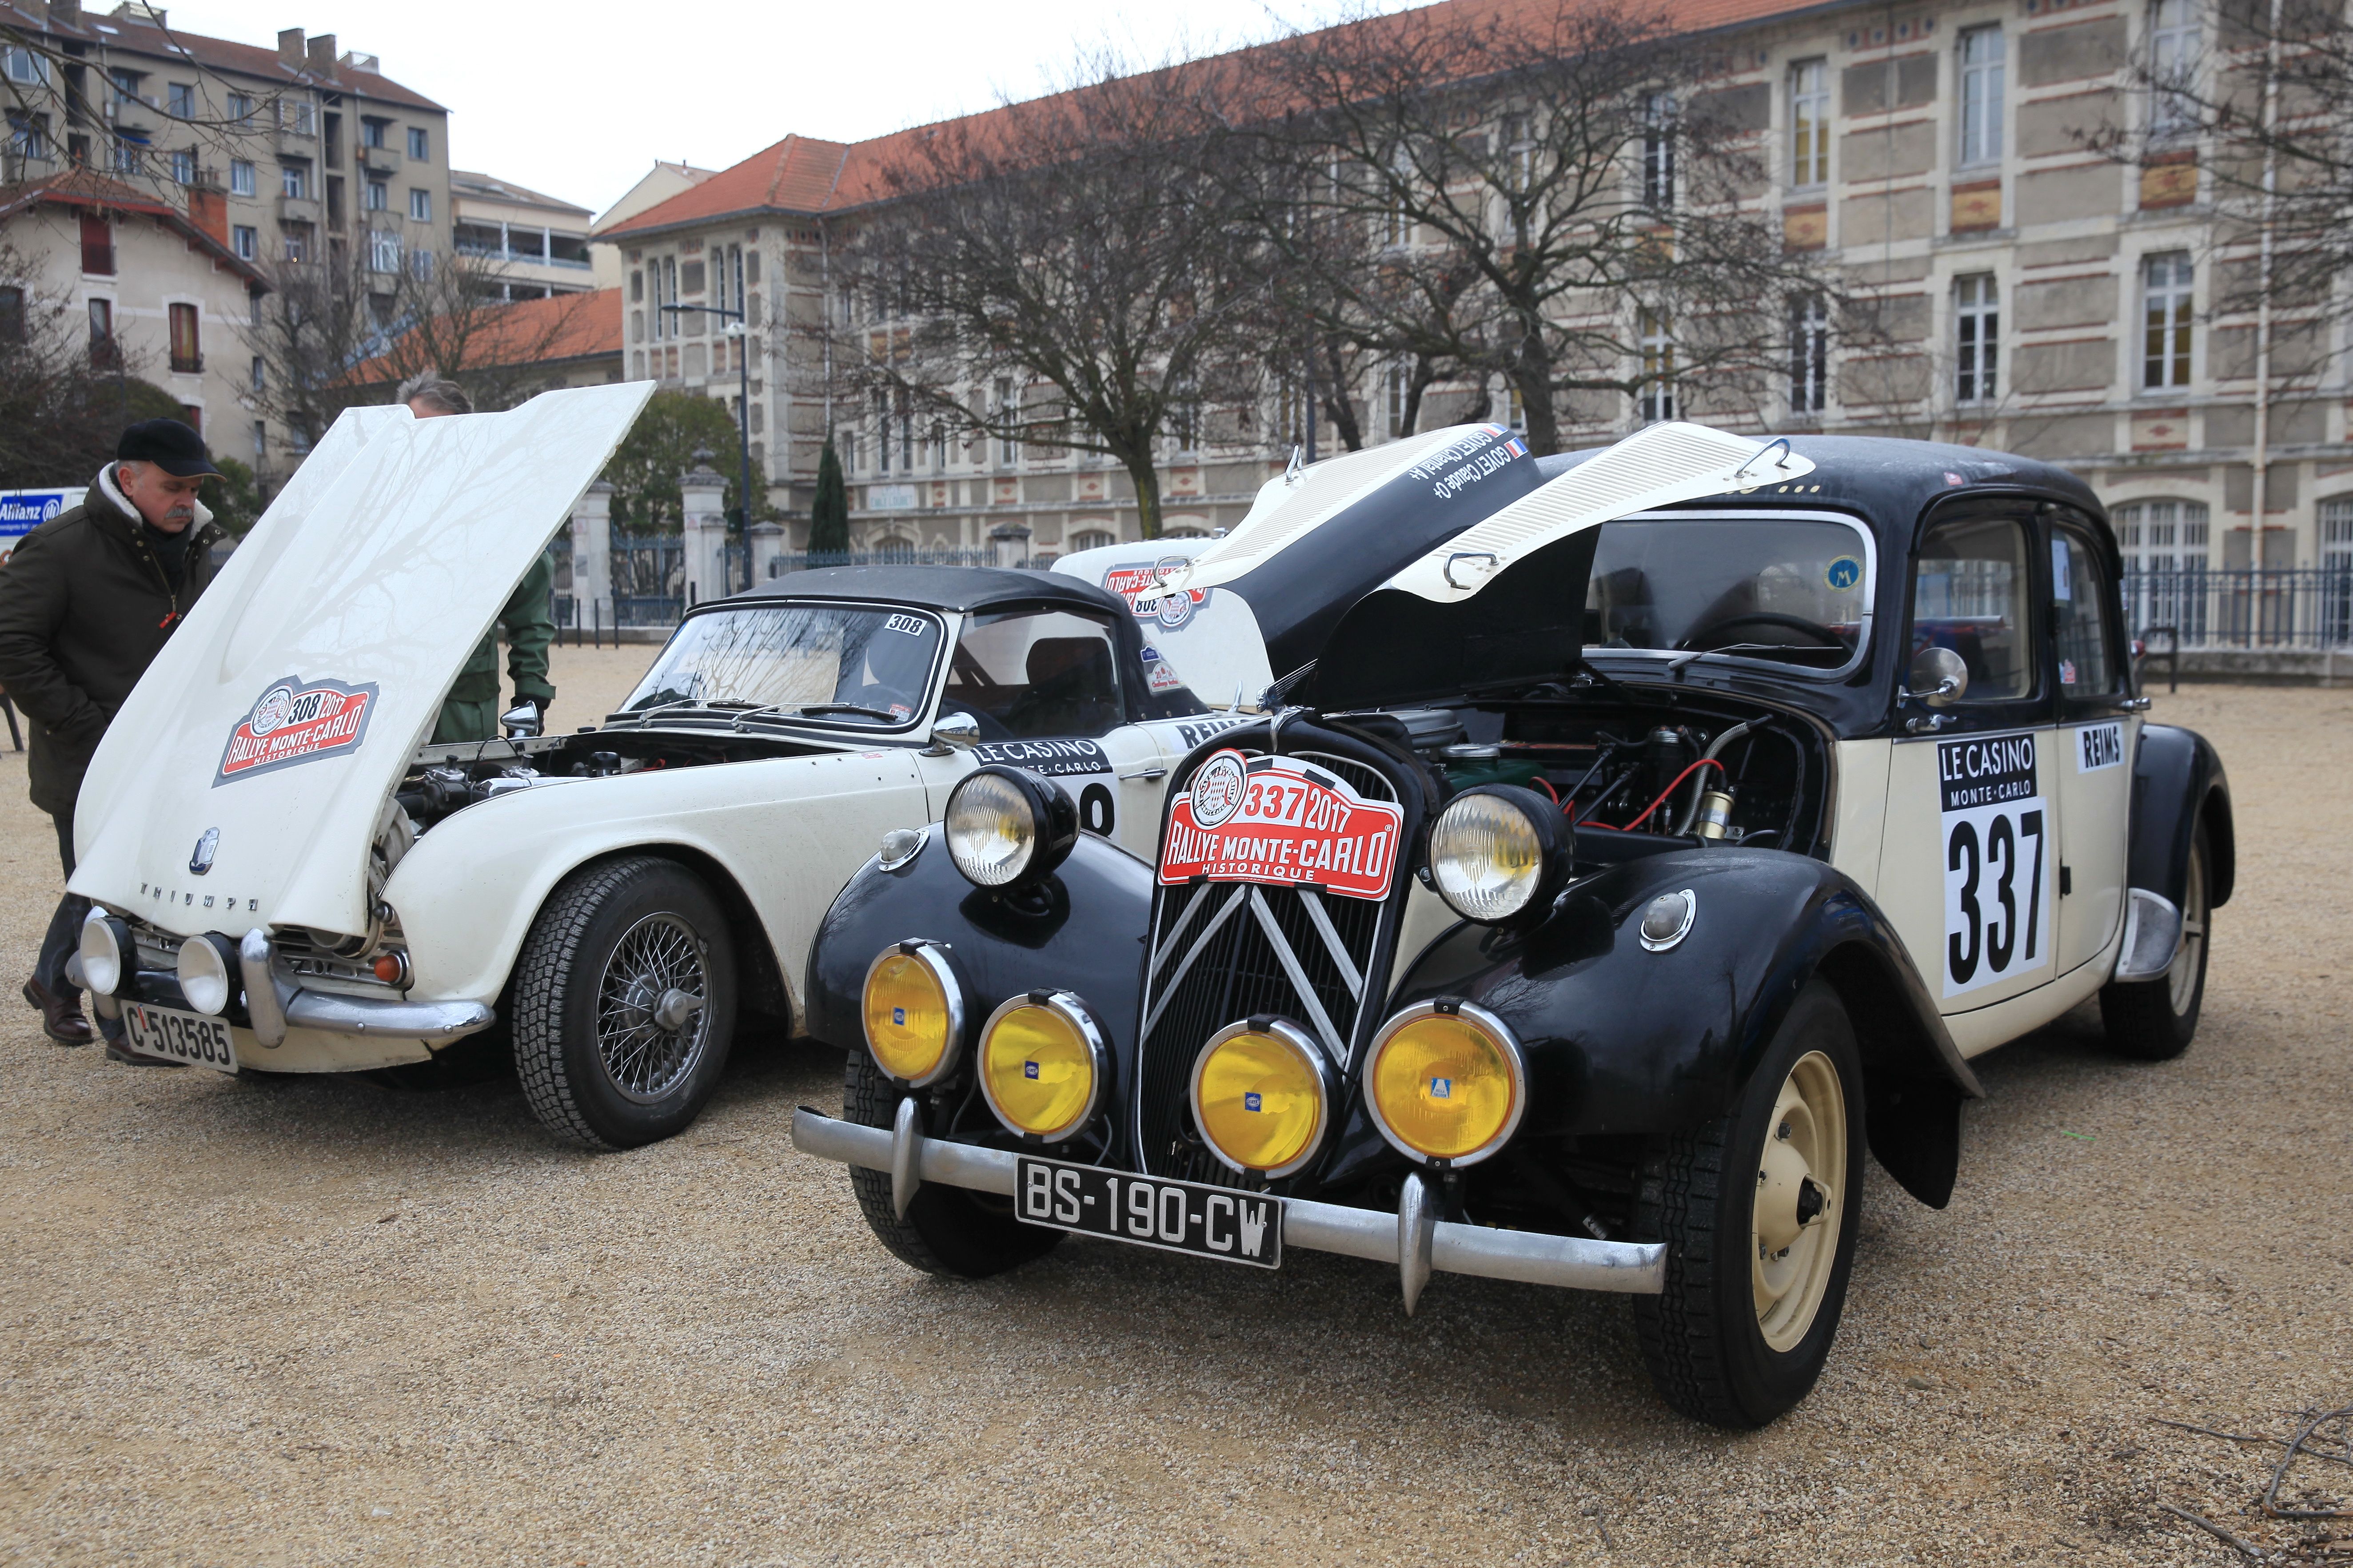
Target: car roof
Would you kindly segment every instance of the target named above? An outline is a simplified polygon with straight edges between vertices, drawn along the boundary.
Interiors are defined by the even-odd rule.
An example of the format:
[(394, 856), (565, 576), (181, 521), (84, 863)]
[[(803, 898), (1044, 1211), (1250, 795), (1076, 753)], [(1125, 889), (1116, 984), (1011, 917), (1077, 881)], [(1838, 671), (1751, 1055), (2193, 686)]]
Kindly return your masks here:
[(1075, 576), (1048, 572), (977, 567), (886, 563), (871, 565), (818, 568), (790, 573), (699, 607), (698, 612), (775, 600), (818, 598), (881, 602), (945, 611), (979, 611), (1003, 605), (1050, 603), (1082, 609), (1129, 615), (1125, 603), (1115, 595)]

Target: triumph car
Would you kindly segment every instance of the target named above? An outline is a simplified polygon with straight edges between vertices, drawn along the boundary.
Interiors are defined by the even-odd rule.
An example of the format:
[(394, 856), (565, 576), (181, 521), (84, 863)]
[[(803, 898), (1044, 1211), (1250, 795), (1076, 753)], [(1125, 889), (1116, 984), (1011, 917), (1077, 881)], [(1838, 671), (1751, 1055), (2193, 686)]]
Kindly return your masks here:
[(941, 819), (865, 865), (825, 917), (810, 955), (809, 1027), (849, 1049), (842, 1117), (797, 1113), (797, 1145), (849, 1165), (854, 1195), (881, 1243), (919, 1269), (975, 1278), (1035, 1259), (1071, 1232), (1263, 1268), (1304, 1247), (1395, 1267), (1408, 1312), (1444, 1271), (1627, 1294), (1660, 1394), (1700, 1420), (1761, 1426), (1811, 1388), (1837, 1331), (1857, 1239), (1865, 1149), (1912, 1199), (1944, 1207), (1957, 1179), (1962, 1104), (1982, 1092), (1968, 1061), (2094, 998), (2116, 1050), (2154, 1060), (2186, 1049), (2199, 1023), (2211, 915), (2232, 894), (2234, 834), (2223, 767), (2200, 736), (2145, 721), (2120, 607), (2117, 549), (2099, 500), (2062, 469), (1981, 449), (1866, 438), (1754, 439), (1667, 424), (1601, 450), (1541, 459), (1479, 427), (1311, 467), (1210, 550), (1155, 568), (1166, 593), (1335, 580), (1408, 538), (1430, 542), (1348, 605), (1267, 644), (1280, 679), (1250, 722), (1201, 741), (1176, 765), (1151, 857), (1093, 833), (1060, 782), (1018, 766), (985, 766), (957, 782)]

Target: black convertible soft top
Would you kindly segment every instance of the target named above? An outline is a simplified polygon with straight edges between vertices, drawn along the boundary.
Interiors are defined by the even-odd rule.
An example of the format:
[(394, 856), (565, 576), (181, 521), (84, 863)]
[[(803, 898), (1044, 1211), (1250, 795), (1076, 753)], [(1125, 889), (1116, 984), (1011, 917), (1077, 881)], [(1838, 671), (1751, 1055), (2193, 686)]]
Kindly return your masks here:
[(888, 563), (872, 565), (818, 568), (786, 574), (722, 599), (698, 605), (695, 613), (766, 601), (811, 598), (871, 601), (946, 611), (976, 611), (1011, 604), (1063, 604), (1074, 608), (1129, 614), (1121, 597), (1071, 574), (1025, 570)]

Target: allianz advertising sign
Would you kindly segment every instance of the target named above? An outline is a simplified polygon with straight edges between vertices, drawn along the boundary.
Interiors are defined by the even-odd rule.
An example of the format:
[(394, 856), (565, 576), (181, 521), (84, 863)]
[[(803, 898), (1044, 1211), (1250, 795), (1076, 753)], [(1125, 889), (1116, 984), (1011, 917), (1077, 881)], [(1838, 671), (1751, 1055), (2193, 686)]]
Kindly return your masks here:
[(0, 562), (5, 562), (19, 540), (33, 528), (81, 503), (87, 488), (76, 486), (37, 489), (0, 489)]

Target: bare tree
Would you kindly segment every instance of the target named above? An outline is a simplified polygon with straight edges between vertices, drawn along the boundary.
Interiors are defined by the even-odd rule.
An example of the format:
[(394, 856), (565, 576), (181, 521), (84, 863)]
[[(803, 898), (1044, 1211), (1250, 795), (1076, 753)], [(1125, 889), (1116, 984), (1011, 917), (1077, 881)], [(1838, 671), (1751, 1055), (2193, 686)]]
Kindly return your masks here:
[(1392, 361), (1416, 418), (1419, 390), (1449, 377), (1516, 393), (1532, 447), (1559, 450), (1565, 425), (1617, 426), (1630, 398), (1641, 418), (1704, 409), (1753, 414), (1789, 363), (1786, 300), (1839, 290), (1810, 256), (1787, 250), (1778, 218), (1761, 206), (1763, 88), (1718, 90), (1706, 43), (1626, 8), (1562, 5), (1535, 11), (1428, 11), (1366, 19), (1289, 38), (1255, 57), (1267, 77), (1258, 122), (1265, 164), (1282, 173), (1261, 184), (1263, 228), (1293, 270), (1289, 300), (1320, 332)]
[(1159, 466), (1165, 445), (1198, 443), (1208, 410), (1258, 405), (1261, 356), (1250, 332), (1270, 278), (1261, 242), (1231, 204), (1225, 163), (1244, 148), (1230, 130), (1217, 68), (1189, 66), (1124, 77), (1113, 60), (1096, 59), (1072, 90), (909, 135), (884, 175), (892, 195), (858, 231), (839, 268), (862, 323), (837, 361), (849, 394), (912, 443), (955, 436), (1093, 454), (1117, 461), (1133, 481), (1145, 537), (1160, 533)]

